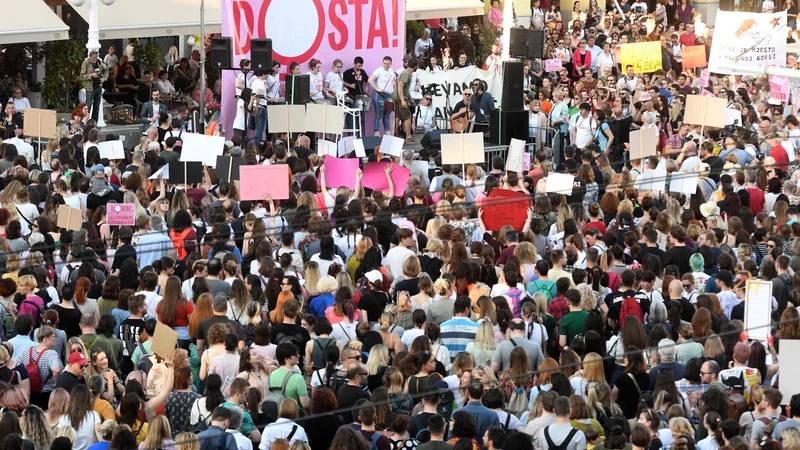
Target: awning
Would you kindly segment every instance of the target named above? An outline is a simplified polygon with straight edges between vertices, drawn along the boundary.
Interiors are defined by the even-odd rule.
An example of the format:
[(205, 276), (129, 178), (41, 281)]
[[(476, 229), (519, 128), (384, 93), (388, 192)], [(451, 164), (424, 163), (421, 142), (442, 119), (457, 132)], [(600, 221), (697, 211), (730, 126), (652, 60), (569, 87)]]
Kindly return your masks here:
[(418, 20), (442, 18), (457, 17), (475, 16), (484, 14), (484, 3), (479, 0), (406, 0), (406, 20)]
[[(99, 39), (115, 39), (155, 37), (200, 34), (200, 2), (196, 0), (116, 0), (112, 6), (106, 6), (98, 1), (98, 26), (100, 34)], [(205, 1), (205, 31), (207, 33), (221, 33), (221, 7), (219, 1)], [(83, 6), (74, 8), (88, 24), (89, 18), (89, 7), (87, 2)]]
[(44, 42), (58, 40), (64, 40), (69, 38), (69, 29), (50, 7), (40, 0), (0, 0), (0, 11), (13, 12), (13, 18), (7, 18), (0, 27), (0, 44), (7, 44), (37, 42)]

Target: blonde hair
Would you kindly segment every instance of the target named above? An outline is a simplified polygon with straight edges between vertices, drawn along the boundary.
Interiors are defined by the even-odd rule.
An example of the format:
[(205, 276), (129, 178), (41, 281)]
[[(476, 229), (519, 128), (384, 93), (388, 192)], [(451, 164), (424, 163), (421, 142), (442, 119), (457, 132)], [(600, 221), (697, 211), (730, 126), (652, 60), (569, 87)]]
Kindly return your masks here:
[[(432, 219), (428, 221), (425, 232), (426, 236), (436, 236), (438, 233), (438, 231), (442, 226), (446, 224), (446, 220), (442, 215), (437, 215)], [(431, 244), (435, 241), (440, 245), (443, 243), (437, 238), (429, 238), (427, 248), (430, 250), (432, 250)]]
[(446, 279), (440, 278), (435, 281), (434, 286), (434, 292), (440, 296), (444, 296), (445, 294), (451, 287), (450, 283)]
[(519, 259), (521, 264), (535, 264), (537, 260), (537, 254), (535, 246), (529, 242), (521, 242), (517, 244), (514, 250), (513, 255)]
[(547, 296), (542, 292), (537, 292), (532, 299), (534, 303), (535, 307), (535, 312), (540, 318), (544, 319), (547, 313)]
[(376, 375), (381, 367), (388, 365), (389, 357), (389, 353), (387, 347), (382, 344), (376, 344), (370, 350), (368, 359), (366, 364), (366, 368), (369, 375)]
[(144, 441), (140, 444), (145, 448), (156, 448), (162, 446), (162, 439), (171, 439), (171, 432), (169, 420), (164, 415), (156, 415), (149, 420), (148, 430)]
[(17, 283), (18, 287), (24, 287), (28, 288), (32, 290), (38, 288), (38, 283), (33, 275), (24, 275), (19, 278)]
[(473, 306), (477, 303), (478, 299), (483, 296), (490, 296), (491, 291), (488, 285), (477, 281), (469, 292), (469, 297)]
[(317, 291), (320, 293), (332, 293), (338, 289), (338, 283), (334, 277), (326, 275), (319, 279), (316, 285)]
[(397, 307), (398, 311), (403, 312), (411, 311), (411, 301), (409, 293), (406, 291), (402, 291), (397, 293)]
[(603, 361), (602, 357), (598, 353), (590, 352), (583, 358), (583, 366), (584, 378), (588, 381), (595, 381), (599, 383), (606, 383)]
[(492, 323), (488, 320), (481, 321), (475, 336), (475, 343), (477, 347), (483, 350), (495, 350), (497, 346), (497, 340)]
[(488, 366), (484, 365), (480, 365), (475, 367), (473, 371), (473, 379), (478, 378), (477, 375), (482, 374), (486, 377), (486, 381), (483, 382), (484, 389), (489, 389), (500, 386), (499, 385), (497, 378), (493, 370)]
[(694, 435), (694, 430), (689, 420), (683, 417), (674, 417), (669, 420), (669, 428), (674, 438), (676, 438), (682, 435)]
[(380, 331), (387, 332), (391, 325), (394, 320), (394, 315), (388, 311), (384, 311), (381, 315), (379, 319)]
[(590, 286), (584, 283), (582, 283), (575, 288), (580, 292), (581, 296), (580, 306), (582, 310), (589, 311), (593, 311), (597, 306), (597, 298), (594, 292)]
[(76, 438), (76, 430), (72, 427), (68, 425), (60, 426), (57, 431), (56, 438), (61, 437), (65, 437), (74, 445)]
[(196, 434), (188, 432), (184, 432), (177, 435), (175, 439), (176, 445), (176, 450), (199, 450), (200, 446), (199, 442), (196, 438)]

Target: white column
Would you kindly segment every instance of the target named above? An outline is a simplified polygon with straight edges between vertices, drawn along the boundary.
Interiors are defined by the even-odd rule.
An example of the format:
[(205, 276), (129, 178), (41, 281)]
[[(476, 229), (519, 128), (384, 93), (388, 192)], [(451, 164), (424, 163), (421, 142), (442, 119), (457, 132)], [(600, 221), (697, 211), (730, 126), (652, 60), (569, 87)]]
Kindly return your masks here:
[(513, 4), (512, 0), (505, 0), (503, 12), (502, 33), (501, 39), (502, 49), (502, 59), (505, 61), (509, 60), (510, 56), (510, 29), (514, 26), (513, 19)]

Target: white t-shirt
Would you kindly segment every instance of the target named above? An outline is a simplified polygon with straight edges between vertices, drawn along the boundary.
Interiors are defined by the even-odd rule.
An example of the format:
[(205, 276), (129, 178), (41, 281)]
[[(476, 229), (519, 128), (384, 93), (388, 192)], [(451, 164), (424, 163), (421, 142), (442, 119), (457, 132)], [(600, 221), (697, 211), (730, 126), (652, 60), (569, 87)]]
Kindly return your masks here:
[[(267, 87), (265, 81), (257, 77), (253, 82), (251, 86), (252, 91), (254, 95), (267, 96)], [(258, 101), (260, 105), (265, 106), (267, 105), (267, 99), (259, 99)]]
[(280, 97), (280, 88), (281, 84), (280, 82), (279, 75), (271, 75), (267, 77), (266, 81), (267, 97), (274, 99)]
[(310, 95), (313, 100), (321, 100), (324, 98), (322, 93), (323, 87), (323, 77), (321, 72), (315, 75), (313, 72), (309, 72), (310, 88)]
[(13, 144), (17, 148), (18, 154), (26, 157), (30, 163), (34, 161), (34, 149), (32, 145), (28, 143), (21, 139), (13, 137), (2, 142), (7, 143)]
[(390, 270), (394, 278), (400, 280), (404, 279), (403, 270), (403, 265), (406, 257), (415, 253), (404, 246), (397, 246), (391, 249), (390, 249), (385, 258), (386, 264), (385, 264)]
[(371, 77), (375, 79), (375, 85), (387, 95), (392, 94), (396, 78), (395, 72), (390, 69), (388, 70), (383, 69), (383, 67), (380, 67), (374, 71)]
[(614, 65), (614, 61), (613, 59), (614, 55), (610, 52), (608, 56), (603, 52), (598, 55), (596, 63), (597, 75), (601, 76), (605, 73), (604, 70), (605, 67), (609, 67), (613, 70)]
[(242, 130), (246, 130), (246, 123), (245, 116), (246, 118), (244, 107), (244, 102), (240, 97), (237, 101), (236, 110), (236, 114), (233, 125), (234, 129)]
[(328, 270), (331, 265), (335, 263), (343, 266), (344, 264), (340, 256), (334, 255), (333, 260), (327, 260), (321, 258), (319, 252), (311, 257), (311, 261), (318, 263), (320, 274), (324, 274), (323, 276), (328, 274)]
[(590, 114), (585, 118), (579, 114), (575, 114), (570, 121), (570, 130), (575, 130), (575, 140), (574, 144), (580, 149), (591, 143), (594, 133), (598, 126), (597, 122)]
[(95, 425), (101, 423), (98, 413), (94, 411), (88, 411), (86, 415), (79, 426), (73, 425), (67, 415), (62, 416), (59, 422), (59, 426), (70, 426), (76, 430), (76, 439), (73, 445), (73, 450), (87, 450), (89, 447), (97, 442), (95, 431)]
[(648, 8), (647, 3), (640, 1), (641, 2), (636, 2), (631, 5), (631, 10), (641, 15), (642, 14), (647, 14)]
[(344, 88), (342, 74), (331, 71), (332, 72), (328, 72), (325, 78), (325, 81), (328, 85), (329, 89), (339, 92), (343, 92)]
[(762, 12), (765, 12), (774, 11), (775, 6), (773, 1), (771, 0), (765, 0), (762, 4)]
[(431, 131), (433, 128), (433, 121), (435, 117), (435, 109), (431, 106), (419, 106), (417, 111), (418, 123), (422, 125), (425, 131)]

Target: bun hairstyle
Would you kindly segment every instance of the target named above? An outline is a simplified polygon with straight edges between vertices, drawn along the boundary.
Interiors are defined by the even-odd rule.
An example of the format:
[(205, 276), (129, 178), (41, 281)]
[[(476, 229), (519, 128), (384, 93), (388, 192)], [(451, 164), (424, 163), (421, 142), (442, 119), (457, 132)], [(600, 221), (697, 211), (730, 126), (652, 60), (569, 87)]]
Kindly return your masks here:
[(606, 438), (605, 447), (610, 450), (621, 450), (625, 449), (628, 439), (626, 435), (622, 426), (617, 425), (613, 426), (609, 434)]
[(317, 64), (321, 64), (321, 61), (315, 58), (312, 58), (309, 62), (309, 68), (313, 70), (317, 65)]

